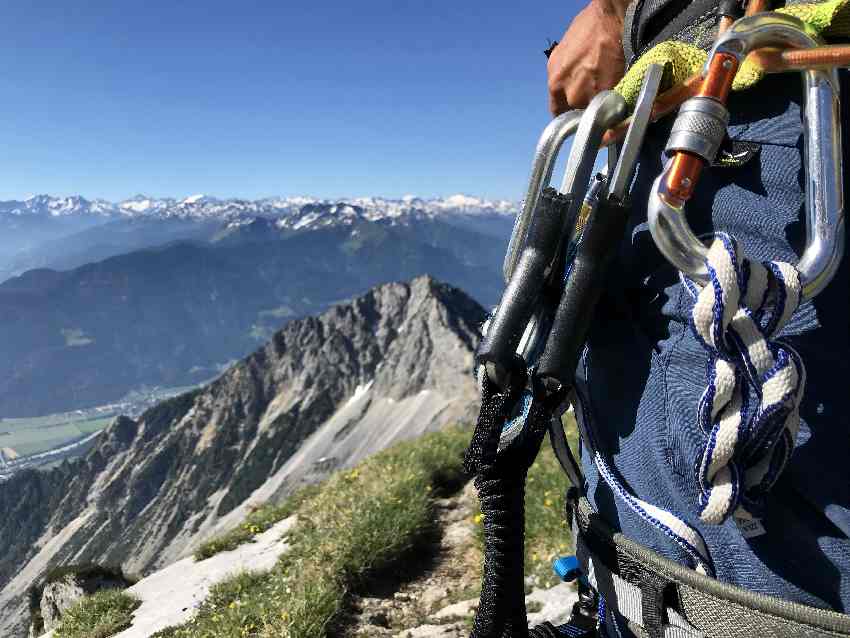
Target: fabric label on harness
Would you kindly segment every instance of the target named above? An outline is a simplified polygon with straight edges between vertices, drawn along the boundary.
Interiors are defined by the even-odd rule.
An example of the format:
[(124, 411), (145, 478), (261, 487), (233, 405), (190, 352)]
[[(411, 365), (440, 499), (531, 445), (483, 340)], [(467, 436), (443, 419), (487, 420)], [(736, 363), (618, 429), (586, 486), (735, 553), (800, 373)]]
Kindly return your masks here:
[(742, 534), (743, 538), (751, 538), (760, 536), (766, 534), (766, 531), (760, 519), (755, 518), (749, 519), (734, 517), (735, 522)]

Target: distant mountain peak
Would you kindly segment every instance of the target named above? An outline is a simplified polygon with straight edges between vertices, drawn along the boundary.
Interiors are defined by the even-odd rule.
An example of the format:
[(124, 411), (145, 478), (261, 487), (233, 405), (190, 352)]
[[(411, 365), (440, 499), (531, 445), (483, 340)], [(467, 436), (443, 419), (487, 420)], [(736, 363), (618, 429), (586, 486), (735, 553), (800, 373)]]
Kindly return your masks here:
[(58, 197), (44, 194), (29, 195), (25, 200), (14, 200), (0, 201), (0, 215), (15, 216), (67, 217), (74, 216), (108, 216), (115, 213), (115, 205), (107, 201), (98, 199), (90, 200), (78, 195)]
[(446, 203), (460, 207), (469, 206), (480, 206), (485, 203), (481, 199), (463, 194), (455, 194), (445, 199)]
[(182, 200), (181, 204), (187, 204), (192, 205), (197, 204), (201, 204), (209, 202), (216, 202), (215, 198), (211, 198), (203, 194), (196, 194), (185, 198)]

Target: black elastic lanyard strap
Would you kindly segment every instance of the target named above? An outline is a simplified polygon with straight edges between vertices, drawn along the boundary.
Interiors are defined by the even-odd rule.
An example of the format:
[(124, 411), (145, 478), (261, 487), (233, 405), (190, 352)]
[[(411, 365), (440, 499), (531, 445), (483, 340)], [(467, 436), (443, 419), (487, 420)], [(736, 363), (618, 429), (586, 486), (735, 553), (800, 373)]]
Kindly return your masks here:
[(472, 638), (545, 638), (551, 626), (537, 628), (529, 635), (525, 602), (524, 563), (524, 501), (527, 472), (538, 453), (552, 412), (552, 404), (539, 398), (532, 401), (523, 432), (504, 449), (497, 453), (500, 433), (518, 399), (517, 393), (502, 394), (494, 392), (495, 386), (484, 378), (481, 411), (465, 461), (466, 470), (474, 474), (483, 516), (484, 566), (481, 595), (472, 633)]

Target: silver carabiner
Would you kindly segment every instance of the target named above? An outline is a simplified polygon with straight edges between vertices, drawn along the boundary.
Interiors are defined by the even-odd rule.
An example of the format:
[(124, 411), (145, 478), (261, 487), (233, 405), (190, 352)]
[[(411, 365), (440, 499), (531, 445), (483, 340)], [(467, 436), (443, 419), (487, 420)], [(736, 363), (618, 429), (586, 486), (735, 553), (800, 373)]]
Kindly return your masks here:
[(516, 220), (504, 261), (503, 270), (505, 281), (509, 282), (516, 267), (534, 213), (543, 191), (550, 182), (558, 154), (565, 140), (574, 135), (578, 127), (583, 111), (573, 110), (557, 116), (546, 126), (537, 144), (527, 191), (521, 211)]
[[(810, 299), (819, 294), (834, 276), (844, 252), (844, 205), (838, 77), (835, 70), (810, 69), (803, 72), (805, 93), (804, 128), (805, 199), (806, 203), (807, 239), (805, 250), (796, 266), (801, 276), (803, 299)], [(693, 233), (684, 214), (687, 197), (681, 197), (670, 182), (671, 160), (652, 186), (648, 206), (649, 229), (658, 248), (677, 269), (702, 284), (709, 280), (705, 263), (708, 249)], [(812, 48), (822, 43), (799, 19), (782, 14), (764, 13), (740, 19), (718, 39), (706, 62), (706, 72), (717, 60), (732, 57), (740, 65), (749, 52), (759, 47)], [(725, 131), (728, 114), (722, 104), (705, 97), (696, 97), (685, 102), (675, 123), (667, 149), (668, 153), (684, 151), (697, 156), (707, 163), (712, 161)]]
[(567, 162), (560, 191), (573, 199), (571, 218), (577, 218), (587, 193), (604, 133), (610, 128), (619, 123), (625, 118), (627, 107), (625, 100), (620, 94), (612, 90), (607, 90), (599, 93), (591, 100), (580, 121), (575, 135)]
[[(537, 307), (540, 296), (552, 276), (564, 243), (569, 240), (573, 224), (584, 201), (604, 131), (624, 117), (626, 109), (625, 100), (614, 91), (606, 91), (596, 96), (584, 112), (572, 112), (555, 119), (546, 129), (538, 147), (524, 208), (517, 220), (505, 263), (505, 273), (509, 278), (499, 304), (492, 316), (477, 352), (478, 360), (483, 363), (489, 380), (504, 389), (511, 383), (518, 365), (518, 347), (522, 344), (522, 352), (533, 352), (546, 330)], [(566, 138), (573, 130), (575, 135), (567, 163), (562, 193), (544, 188), (549, 182), (558, 151)]]
[[(561, 189), (561, 193), (574, 195), (580, 203), (584, 195), (572, 192), (581, 185), (586, 189), (589, 182), (602, 134), (608, 128), (623, 119), (626, 108), (623, 98), (612, 91), (605, 91), (594, 98), (588, 107), (586, 118), (584, 110), (573, 110), (556, 117), (545, 128), (537, 145), (528, 187), (521, 211), (517, 218), (503, 265), (503, 272), (506, 283), (510, 281), (520, 255), (533, 215), (543, 191), (550, 183), (557, 156), (566, 139), (575, 136), (566, 167)], [(584, 121), (584, 127), (579, 126)]]

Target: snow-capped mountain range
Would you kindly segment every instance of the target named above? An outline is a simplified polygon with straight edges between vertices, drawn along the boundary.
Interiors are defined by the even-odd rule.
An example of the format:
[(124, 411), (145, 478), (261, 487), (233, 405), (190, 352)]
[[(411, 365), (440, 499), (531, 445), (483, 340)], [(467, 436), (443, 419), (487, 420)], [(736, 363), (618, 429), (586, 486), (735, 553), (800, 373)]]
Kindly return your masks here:
[(43, 216), (48, 217), (93, 216), (106, 216), (114, 214), (118, 210), (114, 204), (101, 199), (88, 200), (80, 196), (56, 197), (45, 195), (34, 195), (22, 200), (14, 200), (0, 201), (0, 216), (5, 217)]
[(333, 200), (305, 197), (267, 198), (255, 200), (233, 199), (219, 199), (203, 195), (194, 195), (183, 199), (169, 198), (155, 198), (141, 195), (116, 203), (100, 199), (89, 200), (80, 196), (60, 197), (37, 195), (25, 199), (0, 202), (0, 217), (58, 217), (163, 218), (234, 221), (250, 218), (263, 217), (278, 220), (281, 227), (295, 228), (356, 219), (374, 221), (416, 214), (431, 217), (456, 214), (471, 216), (485, 215), (514, 216), (518, 209), (517, 203), (505, 200), (488, 200), (459, 194), (444, 198), (429, 199), (407, 196), (400, 199), (369, 197)]
[(223, 199), (200, 195), (183, 198), (157, 198), (141, 195), (119, 202), (73, 196), (35, 195), (22, 200), (0, 201), (0, 282), (33, 269), (44, 268), (63, 271), (125, 253), (179, 241), (210, 242), (273, 241), (314, 231), (349, 231), (351, 237), (357, 236), (363, 226), (408, 227), (414, 230), (424, 224), (464, 229), (496, 241), (501, 246), (510, 234), (518, 207), (514, 202), (458, 195), (430, 199), (408, 196), (397, 199), (377, 197), (347, 198), (336, 200), (307, 197), (273, 197), (255, 200)]

